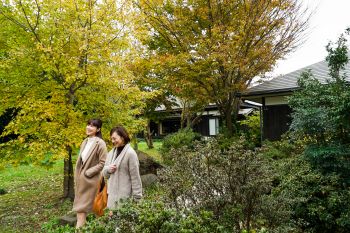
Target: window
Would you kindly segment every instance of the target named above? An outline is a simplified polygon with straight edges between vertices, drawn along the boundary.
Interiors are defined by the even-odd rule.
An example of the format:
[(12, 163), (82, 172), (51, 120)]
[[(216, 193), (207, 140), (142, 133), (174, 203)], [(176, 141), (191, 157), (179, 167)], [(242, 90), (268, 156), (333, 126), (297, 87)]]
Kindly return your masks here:
[(209, 119), (209, 134), (210, 136), (214, 136), (218, 134), (219, 132), (219, 122), (218, 118), (211, 118), (213, 119)]

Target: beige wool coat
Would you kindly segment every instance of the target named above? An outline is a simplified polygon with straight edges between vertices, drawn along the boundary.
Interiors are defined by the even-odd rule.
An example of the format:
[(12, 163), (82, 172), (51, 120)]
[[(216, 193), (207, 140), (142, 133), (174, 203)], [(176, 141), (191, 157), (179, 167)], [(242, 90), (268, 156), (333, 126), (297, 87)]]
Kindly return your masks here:
[[(142, 197), (142, 186), (139, 169), (139, 162), (137, 154), (133, 148), (128, 143), (116, 159), (117, 151), (115, 147), (108, 153), (105, 165), (102, 172), (104, 177), (108, 179), (107, 184), (107, 191), (108, 195), (107, 208), (112, 209), (116, 208), (116, 203), (122, 199), (130, 198), (139, 199)], [(109, 167), (112, 163), (116, 165), (116, 170), (114, 174), (109, 173)]]
[(106, 158), (107, 153), (107, 149), (106, 144), (103, 140), (97, 137), (94, 137), (94, 142), (89, 151), (88, 152), (88, 157), (83, 165), (81, 154), (85, 147), (88, 140), (89, 139), (85, 139), (81, 145), (80, 150), (79, 156), (76, 163), (75, 176), (75, 197), (73, 205), (73, 211), (80, 213), (88, 213), (92, 211), (93, 202), (97, 192), (98, 187), (98, 183), (100, 179), (102, 170), (104, 166)]

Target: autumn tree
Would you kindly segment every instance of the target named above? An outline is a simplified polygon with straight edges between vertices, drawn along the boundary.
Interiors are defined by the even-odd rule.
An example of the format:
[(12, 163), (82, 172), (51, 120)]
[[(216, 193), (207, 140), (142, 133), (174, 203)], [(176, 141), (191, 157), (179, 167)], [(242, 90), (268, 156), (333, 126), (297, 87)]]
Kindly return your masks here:
[[(208, 104), (207, 100), (200, 99), (201, 95), (198, 95), (198, 92), (194, 93), (191, 92), (191, 88), (185, 88), (182, 84), (167, 82), (167, 71), (163, 69), (163, 60), (155, 59), (147, 53), (149, 51), (142, 51), (143, 57), (134, 60), (130, 67), (133, 71), (135, 76), (137, 76), (137, 84), (142, 90), (154, 92), (153, 97), (146, 101), (146, 106), (142, 114), (147, 121), (147, 125), (144, 131), (144, 137), (149, 148), (153, 148), (152, 139), (152, 134), (155, 132), (151, 132), (150, 125), (151, 121), (159, 123), (163, 119), (165, 118), (175, 110), (181, 109), (181, 128), (188, 127), (192, 127), (198, 120), (201, 115), (196, 113), (203, 112), (203, 108)], [(198, 98), (192, 98), (195, 94)], [(191, 85), (191, 83), (187, 83), (187, 85)], [(158, 109), (164, 109), (161, 111)]]
[(208, 102), (216, 103), (230, 133), (234, 133), (235, 129), (234, 124), (239, 109), (240, 101), (239, 93), (247, 88), (254, 77), (258, 76), (272, 69), (276, 61), (282, 58), (296, 47), (300, 40), (307, 25), (306, 13), (301, 7), (299, 0), (249, 0), (245, 1), (233, 0), (214, 1), (210, 0), (184, 0), (174, 1), (152, 0), (135, 0), (134, 2), (145, 20), (144, 26), (148, 28), (149, 36), (144, 38), (143, 42), (151, 52), (152, 56), (163, 62), (163, 68), (166, 72), (165, 82), (171, 84), (189, 88), (188, 92), (193, 94), (191, 98), (196, 98), (195, 92), (199, 94)]
[(143, 123), (142, 119), (136, 120), (135, 115), (139, 115), (147, 95), (136, 87), (134, 77), (126, 67), (126, 63), (133, 59), (133, 51), (130, 36), (132, 29), (133, 12), (128, 1), (106, 0), (102, 1), (82, 0), (73, 1), (47, 0), (20, 0), (12, 1), (2, 0), (0, 7), (0, 23), (2, 29), (0, 33), (0, 88), (1, 92), (0, 107), (0, 115), (8, 109), (16, 109), (17, 113), (10, 123), (6, 126), (3, 136), (10, 134), (17, 135), (15, 139), (1, 145), (1, 161), (8, 163), (16, 163), (23, 161), (41, 164), (58, 159), (64, 159), (64, 197), (74, 198), (74, 193), (72, 157), (83, 139), (86, 120), (92, 117), (102, 118), (105, 140), (112, 125), (122, 123), (134, 134)]
[[(169, 91), (163, 87), (160, 81), (162, 76), (162, 71), (158, 70), (154, 63), (144, 58), (145, 58), (145, 50), (139, 52), (140, 54), (143, 53), (143, 58), (137, 58), (129, 64), (129, 68), (137, 78), (136, 85), (142, 90), (146, 92), (152, 92), (153, 96), (145, 101), (145, 106), (142, 112), (142, 116), (145, 118), (146, 122), (145, 127), (143, 130), (143, 135), (146, 143), (149, 149), (153, 149), (153, 137), (154, 133), (151, 129), (151, 122), (159, 123), (163, 119), (169, 114), (165, 111), (157, 111), (162, 108), (167, 109), (171, 109), (174, 103)], [(138, 24), (136, 23), (138, 26), (141, 22)]]

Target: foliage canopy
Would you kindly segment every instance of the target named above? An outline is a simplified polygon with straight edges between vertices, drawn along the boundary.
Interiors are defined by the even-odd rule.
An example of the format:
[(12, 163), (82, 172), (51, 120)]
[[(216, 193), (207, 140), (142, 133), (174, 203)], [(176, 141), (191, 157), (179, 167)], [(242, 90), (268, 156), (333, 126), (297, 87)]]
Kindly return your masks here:
[(146, 22), (145, 26), (149, 34), (142, 39), (143, 44), (151, 51), (144, 59), (151, 62), (156, 60), (157, 65), (163, 72), (163, 81), (164, 85), (179, 91), (184, 99), (194, 99), (199, 103), (216, 103), (225, 121), (229, 132), (233, 133), (232, 117), (238, 115), (239, 103), (238, 93), (246, 89), (254, 77), (261, 75), (270, 70), (278, 59), (282, 58), (295, 47), (306, 27), (307, 19), (302, 11), (298, 0), (280, 0), (276, 1), (264, 0), (257, 0), (241, 1), (237, 0), (225, 1), (199, 0), (162, 1), (156, 0), (136, 0), (135, 3), (140, 10)]
[[(135, 55), (131, 45), (131, 33), (133, 29), (131, 25), (134, 15), (129, 2), (109, 0), (105, 1), (66, 1), (52, 0), (34, 1), (26, 0), (10, 1), (2, 0), (0, 7), (0, 25), (2, 29), (0, 33), (1, 46), (0, 51), (0, 87), (1, 91), (0, 114), (9, 109), (16, 109), (18, 113), (5, 129), (3, 135), (13, 134), (18, 135), (16, 139), (1, 145), (2, 162), (15, 163), (25, 160), (40, 163), (44, 160), (64, 158), (71, 164), (71, 155), (74, 148), (78, 147), (84, 137), (84, 128), (87, 118), (97, 117), (103, 120), (105, 133), (113, 125), (123, 123), (133, 134), (143, 123), (142, 119), (137, 120), (135, 116), (141, 113), (147, 95), (135, 85), (135, 78), (127, 68), (127, 64)], [(72, 169), (68, 166), (69, 173), (72, 174)]]

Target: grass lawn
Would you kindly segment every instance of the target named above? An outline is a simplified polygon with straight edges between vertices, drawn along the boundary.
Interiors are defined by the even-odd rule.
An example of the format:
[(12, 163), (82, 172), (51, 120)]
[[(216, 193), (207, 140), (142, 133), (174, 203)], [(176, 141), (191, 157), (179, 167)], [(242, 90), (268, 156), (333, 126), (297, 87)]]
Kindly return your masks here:
[[(7, 233), (40, 232), (41, 226), (44, 223), (64, 215), (72, 209), (72, 203), (68, 200), (62, 200), (63, 166), (63, 161), (57, 161), (51, 169), (29, 165), (21, 165), (17, 167), (8, 167), (0, 171), (0, 193), (3, 188), (7, 193), (0, 196), (0, 233)], [(158, 150), (161, 145), (160, 140), (154, 143), (155, 148), (149, 150), (145, 142), (141, 141), (138, 145), (138, 149), (154, 157), (158, 161), (162, 161)]]
[(61, 199), (62, 195), (63, 169), (63, 162), (58, 162), (50, 169), (28, 165), (23, 165), (16, 167), (9, 167), (0, 171), (0, 188), (4, 189), (7, 193), (0, 196), (0, 233), (21, 232), (39, 232), (42, 223), (46, 222), (55, 217), (62, 216), (71, 209), (72, 203), (67, 200), (65, 201)]
[(150, 149), (148, 149), (146, 142), (144, 140), (140, 140), (139, 142), (138, 140), (138, 150), (142, 151), (148, 154), (153, 157), (156, 161), (161, 162), (162, 160), (159, 150), (162, 145), (162, 140), (154, 140), (153, 143), (154, 148)]

